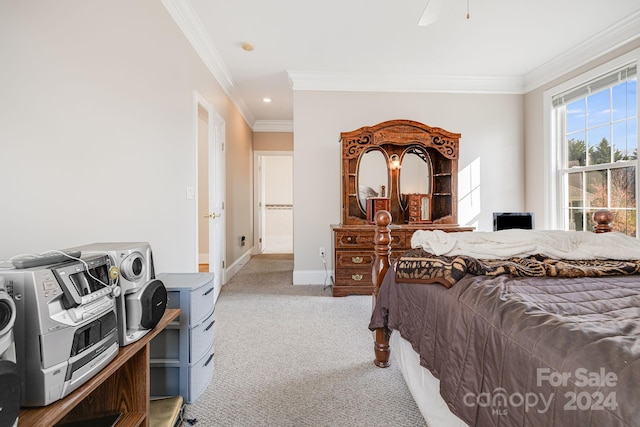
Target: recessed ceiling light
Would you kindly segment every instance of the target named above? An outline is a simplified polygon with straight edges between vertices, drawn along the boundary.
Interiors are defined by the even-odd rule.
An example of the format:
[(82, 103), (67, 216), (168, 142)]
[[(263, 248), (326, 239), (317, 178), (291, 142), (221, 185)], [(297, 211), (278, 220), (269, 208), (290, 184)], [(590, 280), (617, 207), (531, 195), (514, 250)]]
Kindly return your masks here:
[(241, 46), (243, 50), (248, 51), (248, 52), (253, 50), (254, 48), (253, 44), (248, 42), (243, 42)]
[(273, 99), (266, 97), (261, 100), (265, 103), (270, 103), (273, 101), (271, 100)]

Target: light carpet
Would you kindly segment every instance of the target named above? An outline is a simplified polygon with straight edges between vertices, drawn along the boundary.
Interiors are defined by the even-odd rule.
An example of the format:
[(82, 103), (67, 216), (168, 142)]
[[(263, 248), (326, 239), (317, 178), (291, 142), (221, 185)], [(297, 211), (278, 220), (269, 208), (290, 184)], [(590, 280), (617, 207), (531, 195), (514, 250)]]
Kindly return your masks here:
[(398, 369), (393, 366), (382, 370), (374, 365), (372, 333), (367, 329), (371, 308), (371, 296), (332, 297), (330, 288), (323, 290), (323, 286), (292, 286), (293, 261), (291, 256), (261, 255), (252, 258), (223, 288), (215, 307), (215, 371), (213, 379), (206, 391), (196, 402), (186, 406), (184, 426), (193, 425), (197, 427), (216, 426), (420, 426), (426, 425)]

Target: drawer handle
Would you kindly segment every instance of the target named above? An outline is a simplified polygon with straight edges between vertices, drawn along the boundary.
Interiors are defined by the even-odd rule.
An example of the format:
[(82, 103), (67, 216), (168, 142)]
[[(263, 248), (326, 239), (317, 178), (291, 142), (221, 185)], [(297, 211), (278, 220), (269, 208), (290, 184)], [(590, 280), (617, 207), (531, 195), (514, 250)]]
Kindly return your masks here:
[(350, 236), (348, 236), (346, 240), (349, 242), (353, 241), (352, 240), (352, 237)]
[(205, 296), (211, 293), (214, 289), (213, 287), (209, 289), (202, 295)]
[(210, 363), (214, 356), (213, 352), (205, 363), (204, 365), (205, 367)]
[(208, 331), (212, 326), (213, 328), (213, 326), (215, 322), (215, 320), (211, 322), (205, 329), (205, 331)]
[(353, 280), (357, 281), (361, 281), (363, 279), (363, 275), (361, 274), (354, 274), (351, 276)]
[(352, 262), (358, 264), (363, 262), (363, 257), (358, 256), (354, 256), (353, 258), (352, 256)]

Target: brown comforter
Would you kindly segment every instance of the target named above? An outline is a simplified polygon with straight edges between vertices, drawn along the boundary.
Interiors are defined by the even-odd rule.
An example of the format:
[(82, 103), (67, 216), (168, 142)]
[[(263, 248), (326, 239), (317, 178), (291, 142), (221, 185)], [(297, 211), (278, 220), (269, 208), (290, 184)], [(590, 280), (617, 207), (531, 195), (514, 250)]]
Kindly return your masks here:
[(384, 280), (370, 324), (371, 329), (386, 326), (399, 331), (420, 355), (421, 364), (439, 378), (441, 394), (453, 412), (471, 426), (529, 426), (533, 427), (640, 426), (640, 276), (583, 277), (579, 278), (535, 277), (516, 277), (506, 274), (493, 277), (466, 275), (451, 287), (413, 283), (396, 283), (395, 273), (392, 267)]
[(417, 247), (408, 251), (399, 258), (395, 269), (398, 282), (413, 283), (423, 283), (427, 284), (438, 283), (446, 287), (451, 287), (466, 274), (493, 276), (508, 274), (521, 277), (597, 277), (619, 275), (629, 275), (640, 274), (640, 260), (612, 260), (604, 259), (582, 260), (560, 260), (540, 255), (535, 255), (527, 257), (516, 257), (505, 259), (477, 259), (472, 257), (460, 255), (456, 256), (437, 256)]

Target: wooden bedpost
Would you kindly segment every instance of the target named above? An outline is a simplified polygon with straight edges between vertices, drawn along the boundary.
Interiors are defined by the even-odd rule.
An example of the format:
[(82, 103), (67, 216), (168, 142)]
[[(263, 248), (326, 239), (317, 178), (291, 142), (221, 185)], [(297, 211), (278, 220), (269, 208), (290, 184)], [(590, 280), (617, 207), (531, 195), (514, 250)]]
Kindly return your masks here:
[[(391, 214), (385, 210), (380, 210), (375, 215), (375, 225), (374, 248), (375, 256), (372, 270), (373, 292), (373, 307), (375, 307), (376, 299), (385, 276), (390, 266), (391, 235), (389, 225), (391, 222)], [(390, 365), (389, 359), (390, 353), (389, 341), (390, 332), (387, 327), (374, 329), (374, 337), (375, 365), (384, 368)]]
[(611, 211), (604, 209), (596, 211), (593, 215), (593, 219), (595, 223), (594, 228), (594, 233), (599, 233), (612, 232), (613, 228), (612, 224), (614, 219), (614, 215)]

